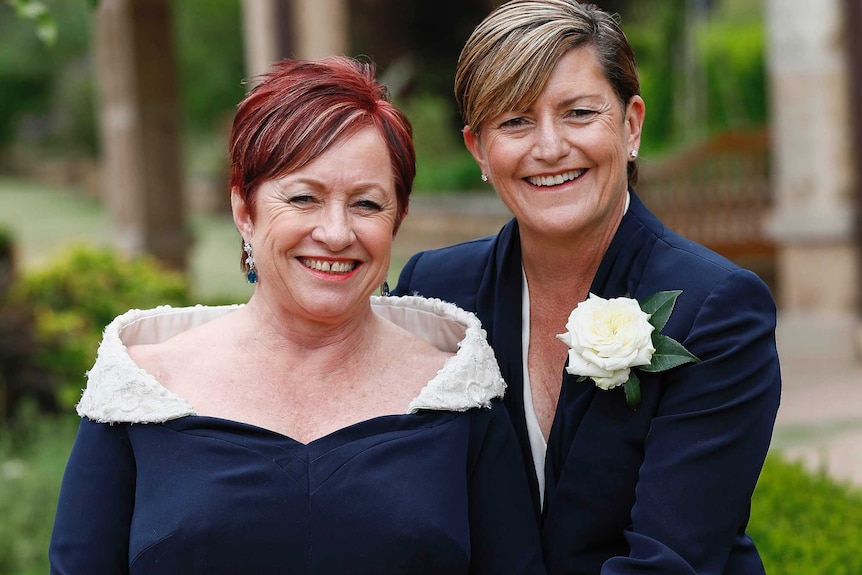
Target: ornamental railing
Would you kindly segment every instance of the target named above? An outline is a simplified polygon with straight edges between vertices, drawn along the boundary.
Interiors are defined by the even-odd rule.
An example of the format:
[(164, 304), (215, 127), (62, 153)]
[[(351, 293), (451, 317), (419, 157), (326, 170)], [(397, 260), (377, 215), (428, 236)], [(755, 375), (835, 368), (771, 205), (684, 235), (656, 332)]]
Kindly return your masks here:
[(774, 284), (776, 244), (767, 236), (765, 223), (772, 208), (771, 188), (769, 178), (769, 139), (767, 130), (752, 132), (733, 132), (721, 134), (699, 145), (691, 147), (655, 162), (645, 158), (640, 161), (637, 191), (642, 200), (665, 225), (689, 239), (702, 244), (760, 274), (767, 283)]

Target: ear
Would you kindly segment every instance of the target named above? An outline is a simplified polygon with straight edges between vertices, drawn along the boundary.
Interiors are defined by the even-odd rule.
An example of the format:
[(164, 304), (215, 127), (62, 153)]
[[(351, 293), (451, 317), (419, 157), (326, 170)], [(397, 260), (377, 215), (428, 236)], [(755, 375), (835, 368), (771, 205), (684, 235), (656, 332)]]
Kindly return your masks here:
[(235, 224), (242, 237), (245, 241), (249, 241), (253, 235), (253, 224), (251, 214), (245, 201), (241, 195), (238, 189), (234, 187), (231, 190), (230, 200), (232, 213)]
[(643, 100), (639, 95), (634, 95), (629, 101), (626, 108), (625, 122), (628, 129), (628, 150), (639, 150), (641, 143), (642, 128), (645, 115), (645, 104)]
[(487, 164), (485, 160), (485, 156), (480, 143), (478, 134), (477, 134), (471, 130), (470, 126), (465, 126), (462, 130), (465, 145), (477, 163), (482, 173), (486, 174), (488, 173)]

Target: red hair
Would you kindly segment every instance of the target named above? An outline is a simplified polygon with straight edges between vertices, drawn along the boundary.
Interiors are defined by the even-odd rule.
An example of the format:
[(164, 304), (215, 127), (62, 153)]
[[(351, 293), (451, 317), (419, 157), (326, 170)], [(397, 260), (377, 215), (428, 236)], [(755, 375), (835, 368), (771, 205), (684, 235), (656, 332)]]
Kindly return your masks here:
[(387, 88), (376, 80), (374, 65), (342, 56), (336, 56), (317, 61), (286, 59), (276, 63), (238, 105), (229, 140), (230, 168), (230, 187), (239, 191), (249, 210), (253, 215), (257, 188), (264, 182), (279, 178), (312, 162), (339, 140), (350, 136), (367, 126), (376, 127), (388, 149), (393, 171), (398, 210), (395, 225), (396, 231), (408, 209), (409, 198), (416, 169), (411, 125), (407, 117), (390, 102)]

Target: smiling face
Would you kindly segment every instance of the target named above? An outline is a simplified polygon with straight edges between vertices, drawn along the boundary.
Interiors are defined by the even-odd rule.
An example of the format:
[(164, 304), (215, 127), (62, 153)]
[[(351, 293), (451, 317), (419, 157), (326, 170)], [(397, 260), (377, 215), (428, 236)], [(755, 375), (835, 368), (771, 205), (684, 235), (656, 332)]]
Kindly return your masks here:
[(505, 112), (485, 122), (479, 134), (464, 129), (465, 143), (501, 198), (518, 220), (523, 233), (564, 237), (611, 237), (622, 217), (627, 186), (627, 166), (631, 150), (638, 150), (645, 105), (639, 96), (633, 96), (624, 108), (603, 73), (590, 46), (571, 49), (559, 60), (539, 97), (525, 110)]
[(313, 322), (327, 323), (345, 320), (368, 309), (370, 295), (379, 287), (388, 270), (398, 207), (389, 152), (376, 128), (367, 127), (338, 142), (311, 163), (280, 178), (264, 182), (257, 191), (253, 215), (236, 191), (231, 194), (234, 218), (244, 240), (252, 244), (259, 281), (254, 296), (264, 298), (272, 309), (279, 308)]

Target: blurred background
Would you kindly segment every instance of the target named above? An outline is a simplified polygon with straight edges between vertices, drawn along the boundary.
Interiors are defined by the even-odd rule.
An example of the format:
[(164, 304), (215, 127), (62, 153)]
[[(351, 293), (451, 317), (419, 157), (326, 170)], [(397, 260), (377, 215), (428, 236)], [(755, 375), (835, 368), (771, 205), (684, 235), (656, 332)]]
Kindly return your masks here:
[[(340, 53), (373, 60), (396, 101), (414, 125), (418, 170), (410, 212), (395, 242), (390, 284), (412, 252), (497, 232), (510, 215), (486, 184), (462, 143), (452, 87), (456, 59), (470, 31), (499, 1), (489, 0), (0, 0), (0, 518), (0, 575), (47, 573), (45, 553), (63, 466), (75, 433), (74, 409), (104, 325), (127, 308), (245, 301), (252, 292), (239, 269), (240, 241), (229, 215), (226, 142), (234, 108), (255, 76), (281, 57), (317, 58)], [(637, 55), (647, 110), (637, 193), (669, 227), (756, 272), (771, 288), (779, 307), (778, 341), (784, 375), (784, 394), (770, 457), (755, 495), (751, 531), (771, 574), (862, 574), (862, 362), (862, 107), (862, 3), (853, 0), (600, 0), (594, 3), (618, 15)]]

